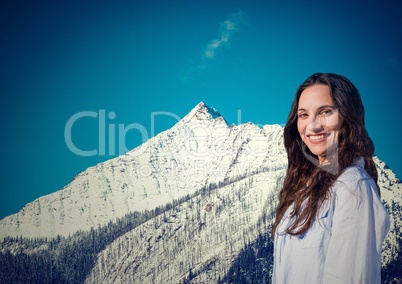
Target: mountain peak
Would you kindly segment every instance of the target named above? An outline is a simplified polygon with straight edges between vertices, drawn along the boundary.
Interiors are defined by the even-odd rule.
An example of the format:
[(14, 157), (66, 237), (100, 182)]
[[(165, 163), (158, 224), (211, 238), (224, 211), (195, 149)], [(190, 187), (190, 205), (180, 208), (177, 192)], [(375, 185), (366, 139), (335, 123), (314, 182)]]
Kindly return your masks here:
[(221, 118), (223, 121), (224, 119), (220, 113), (214, 108), (206, 105), (204, 102), (201, 102), (195, 106), (183, 119), (185, 121), (209, 121)]
[(215, 119), (222, 116), (221, 115), (215, 108), (214, 108), (206, 105), (205, 103), (201, 102), (196, 106), (200, 109), (198, 110), (204, 111), (206, 109), (209, 114), (210, 114), (213, 119)]

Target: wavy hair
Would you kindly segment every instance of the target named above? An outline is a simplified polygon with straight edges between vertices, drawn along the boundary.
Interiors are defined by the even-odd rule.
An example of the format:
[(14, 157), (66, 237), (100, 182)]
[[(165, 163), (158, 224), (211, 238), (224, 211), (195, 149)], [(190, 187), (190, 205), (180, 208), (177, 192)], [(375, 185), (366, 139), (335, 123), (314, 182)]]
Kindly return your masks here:
[[(343, 170), (352, 164), (356, 158), (363, 157), (365, 162), (365, 169), (377, 184), (378, 174), (373, 160), (374, 150), (374, 145), (365, 127), (364, 114), (364, 107), (358, 90), (346, 77), (331, 73), (316, 73), (307, 78), (297, 90), (284, 130), (284, 142), (288, 159), (288, 167), (283, 186), (279, 194), (279, 203), (276, 209), (276, 218), (272, 230), (273, 237), (276, 230), (287, 209), (293, 204), (294, 208), (290, 214), (294, 218), (294, 222), (287, 228), (286, 233), (297, 236), (306, 232), (311, 226), (322, 205), (330, 197), (330, 189)], [(331, 159), (330, 165), (318, 166), (313, 160), (318, 161), (318, 157), (311, 152), (303, 142), (297, 128), (298, 110), (298, 104), (300, 96), (305, 89), (314, 85), (325, 85), (329, 87), (331, 97), (335, 107), (338, 111), (342, 124), (338, 137), (338, 147), (336, 153), (336, 159)]]

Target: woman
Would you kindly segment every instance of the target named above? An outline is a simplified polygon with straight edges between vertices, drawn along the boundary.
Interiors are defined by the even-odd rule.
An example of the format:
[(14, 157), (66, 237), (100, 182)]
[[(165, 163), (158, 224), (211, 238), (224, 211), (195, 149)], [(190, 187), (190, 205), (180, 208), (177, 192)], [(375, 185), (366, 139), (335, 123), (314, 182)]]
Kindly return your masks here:
[(279, 202), (276, 212), (276, 218), (272, 232), (274, 239), (274, 266), (272, 279), (273, 283), (381, 283), (381, 247), (390, 226), (388, 214), (381, 201), (379, 189), (377, 185), (377, 172), (373, 160), (374, 146), (365, 128), (364, 121), (364, 108), (358, 91), (348, 79), (340, 75), (317, 73), (309, 77), (297, 90), (284, 131), (284, 141), (288, 157), (288, 167), (282, 190), (279, 194)]

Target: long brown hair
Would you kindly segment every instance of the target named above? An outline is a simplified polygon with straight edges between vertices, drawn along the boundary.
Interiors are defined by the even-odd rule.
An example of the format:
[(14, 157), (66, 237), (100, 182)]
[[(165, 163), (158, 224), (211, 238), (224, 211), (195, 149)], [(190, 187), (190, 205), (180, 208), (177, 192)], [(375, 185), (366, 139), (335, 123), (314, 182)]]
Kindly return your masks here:
[[(365, 162), (365, 168), (368, 174), (377, 182), (378, 174), (373, 160), (374, 150), (374, 145), (365, 127), (364, 116), (364, 107), (358, 90), (346, 77), (331, 73), (317, 73), (310, 76), (297, 90), (284, 131), (284, 142), (288, 159), (288, 167), (283, 186), (279, 194), (279, 203), (276, 209), (276, 217), (272, 231), (273, 237), (280, 222), (289, 206), (294, 205), (291, 215), (294, 219), (294, 223), (287, 228), (286, 233), (293, 235), (301, 235), (309, 229), (318, 213), (321, 206), (329, 197), (331, 187), (345, 168), (351, 165), (356, 158), (363, 157)], [(317, 158), (303, 143), (297, 128), (298, 110), (298, 102), (303, 91), (313, 85), (325, 85), (329, 87), (332, 100), (343, 122), (339, 134), (337, 157), (325, 168), (316, 164), (312, 160)]]

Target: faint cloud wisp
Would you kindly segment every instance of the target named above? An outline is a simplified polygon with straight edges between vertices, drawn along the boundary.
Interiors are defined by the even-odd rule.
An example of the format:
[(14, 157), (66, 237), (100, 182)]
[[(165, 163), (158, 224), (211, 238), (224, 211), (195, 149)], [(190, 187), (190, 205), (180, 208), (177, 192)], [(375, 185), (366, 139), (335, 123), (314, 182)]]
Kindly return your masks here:
[(215, 55), (215, 51), (223, 45), (229, 42), (229, 41), (234, 34), (238, 31), (238, 27), (243, 21), (243, 12), (239, 12), (234, 14), (233, 14), (230, 19), (226, 20), (223, 24), (221, 34), (219, 39), (215, 39), (213, 40), (208, 44), (206, 49), (204, 53), (204, 56), (209, 59), (213, 58)]
[(186, 81), (192, 77), (195, 73), (199, 73), (206, 68), (207, 61), (214, 58), (218, 49), (225, 45), (229, 43), (235, 33), (238, 32), (240, 26), (245, 23), (244, 16), (245, 18), (245, 14), (242, 10), (238, 12), (234, 13), (226, 20), (222, 23), (221, 28), (220, 36), (209, 43), (203, 51), (202, 56), (197, 60), (199, 61), (189, 63), (182, 71), (180, 76), (182, 80)]

